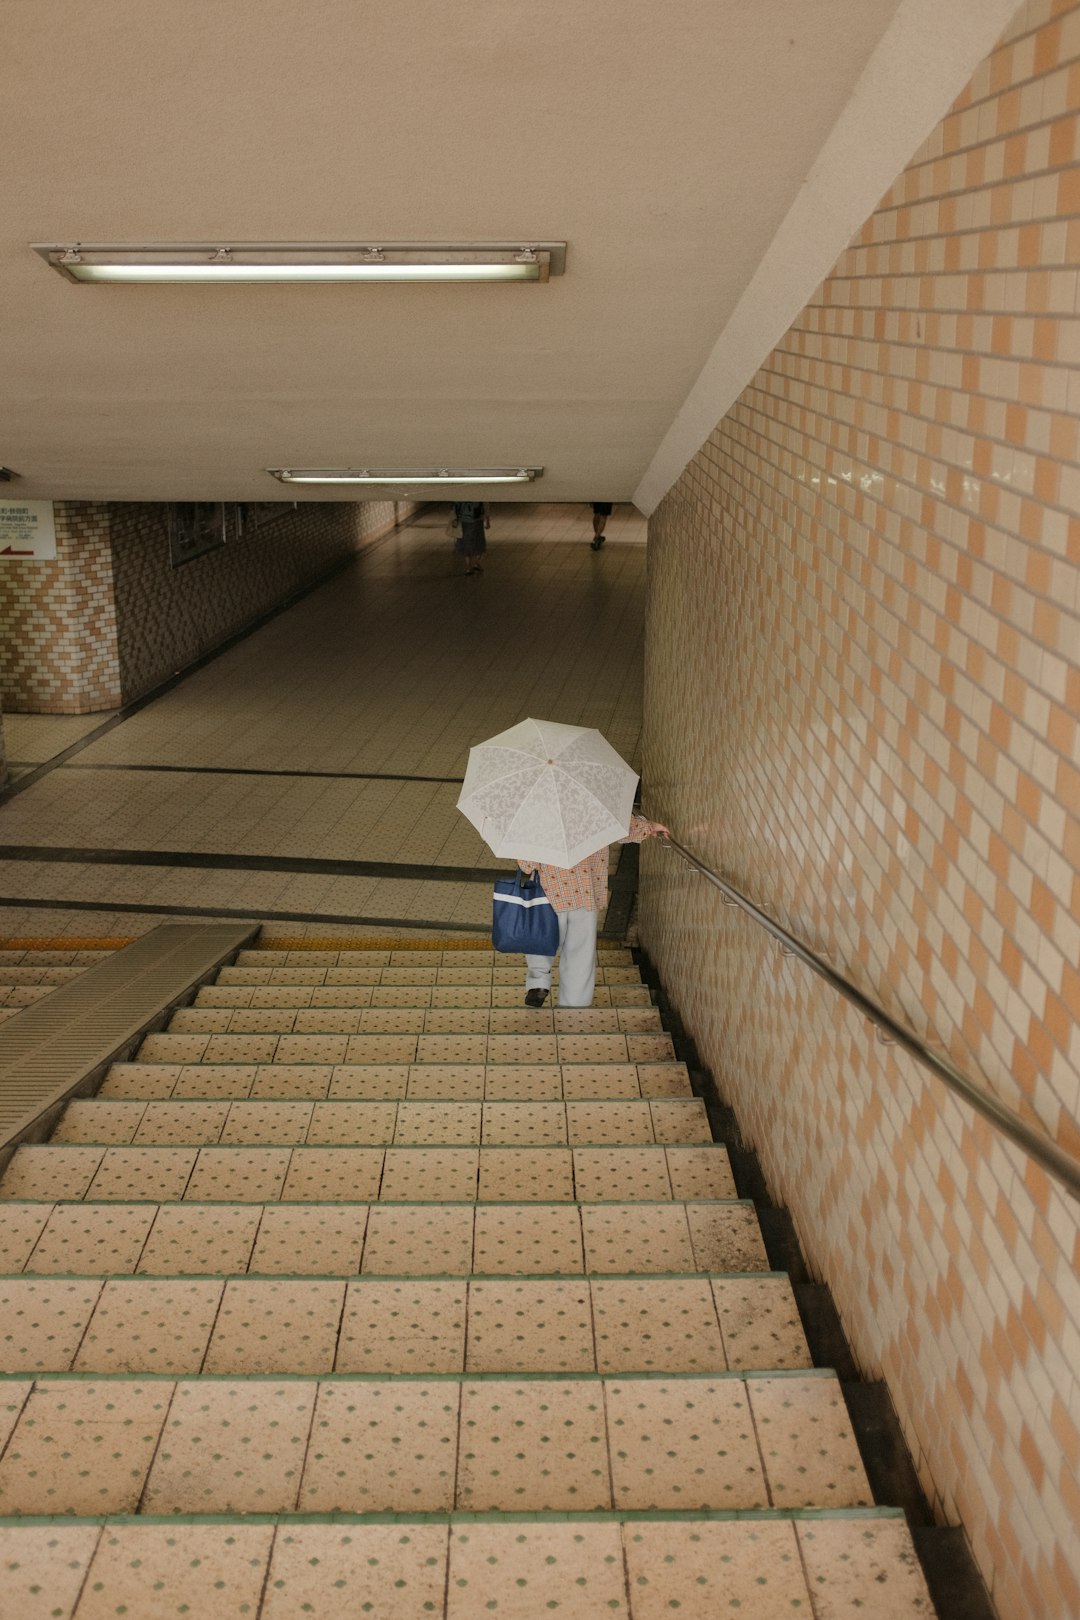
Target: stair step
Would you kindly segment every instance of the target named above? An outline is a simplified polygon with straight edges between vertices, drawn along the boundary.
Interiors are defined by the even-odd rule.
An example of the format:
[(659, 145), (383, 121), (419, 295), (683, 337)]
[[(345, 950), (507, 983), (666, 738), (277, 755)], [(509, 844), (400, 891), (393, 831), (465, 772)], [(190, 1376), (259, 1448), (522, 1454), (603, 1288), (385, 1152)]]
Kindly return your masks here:
[(546, 1102), (415, 1101), (208, 1101), (78, 1100), (69, 1104), (51, 1138), (52, 1143), (116, 1145), (306, 1144), (313, 1145), (549, 1145), (710, 1144), (712, 1137), (703, 1101), (692, 1099)]
[[(339, 950), (278, 949), (256, 945), (238, 952), (237, 964), (243, 966), (354, 966), (449, 966), (468, 971), (498, 969), (524, 972), (524, 957), (516, 953), (502, 953), (489, 949), (437, 949), (431, 950), (346, 948)], [(600, 942), (596, 956), (601, 967), (633, 967), (633, 955), (630, 949)]]
[(166, 1034), (288, 1034), (423, 1033), (529, 1035), (602, 1034), (661, 1032), (660, 1013), (652, 1007), (567, 1009), (491, 1008), (485, 1007), (463, 1008), (458, 1005), (436, 1008), (416, 1004), (374, 1003), (369, 1006), (277, 1008), (217, 1008), (196, 1006), (179, 1009), (169, 1020)]
[(836, 1376), (820, 1371), (773, 1374), (536, 1377), (244, 1378), (45, 1377), (29, 1381), (5, 1380), (0, 1400), (10, 1438), (0, 1464), (0, 1514), (351, 1513), (765, 1509), (840, 1508), (871, 1504), (871, 1494)]
[[(519, 1003), (523, 993), (525, 966), (494, 964), (473, 966), (383, 967), (371, 965), (238, 965), (219, 969), (216, 981), (221, 986), (267, 986), (310, 987), (323, 985), (414, 986), (497, 989), (514, 989)], [(609, 966), (599, 964), (595, 983), (599, 986), (642, 985), (639, 969), (631, 965)], [(558, 966), (553, 971), (552, 985), (559, 985)]]
[[(843, 1620), (866, 1614), (885, 1620), (924, 1620), (933, 1612), (909, 1532), (901, 1515), (877, 1508), (815, 1519), (774, 1514), (747, 1519), (629, 1518), (433, 1523), (402, 1518), (394, 1523), (155, 1522), (0, 1527), (9, 1611), (25, 1620), (102, 1620), (122, 1612), (139, 1620), (163, 1614), (161, 1592), (174, 1591), (181, 1570), (185, 1612), (210, 1617), (251, 1616), (264, 1620), (369, 1613), (381, 1620), (472, 1620), (489, 1610), (512, 1620), (531, 1620), (546, 1613), (623, 1620), (710, 1620), (728, 1611), (761, 1620), (811, 1613)], [(41, 1570), (47, 1566), (50, 1575), (44, 1602)]]
[(692, 1089), (687, 1067), (679, 1062), (600, 1064), (373, 1064), (257, 1064), (143, 1063), (112, 1064), (98, 1098), (189, 1099), (242, 1099), (250, 1097), (311, 1100), (331, 1099), (391, 1099), (540, 1101), (691, 1097)]
[(294, 1147), (88, 1147), (46, 1144), (19, 1147), (0, 1181), (0, 1199), (176, 1200), (249, 1202), (286, 1201), (560, 1201), (730, 1199), (737, 1196), (725, 1147), (718, 1144), (669, 1148), (658, 1144), (629, 1147)]
[[(521, 978), (516, 976), (513, 985), (471, 986), (386, 984), (326, 983), (304, 986), (238, 985), (219, 981), (198, 990), (194, 1005), (200, 1008), (244, 1008), (259, 1009), (319, 1007), (418, 1006), (453, 1008), (483, 1007), (524, 1010)], [(645, 985), (628, 983), (596, 986), (592, 1010), (612, 1007), (647, 1008), (652, 1006), (651, 992)]]
[(156, 1199), (142, 1203), (0, 1202), (0, 1270), (38, 1275), (189, 1275), (258, 1273), (266, 1275), (519, 1275), (523, 1276), (718, 1273), (768, 1273), (769, 1267), (754, 1207), (746, 1202), (678, 1201), (656, 1204), (421, 1204), (169, 1203)]
[(663, 1032), (568, 1034), (426, 1034), (418, 1032), (375, 1032), (369, 1024), (365, 1033), (305, 1034), (156, 1033), (145, 1038), (137, 1053), (141, 1062), (226, 1064), (313, 1063), (334, 1065), (348, 1063), (558, 1064), (593, 1063), (613, 1064), (673, 1061), (675, 1056), (670, 1035)]
[(787, 1277), (568, 1278), (359, 1279), (141, 1278), (130, 1279), (10, 1278), (0, 1280), (5, 1332), (0, 1345), (0, 1373), (9, 1375), (50, 1373), (216, 1375), (286, 1374), (613, 1373), (810, 1369), (811, 1361)]

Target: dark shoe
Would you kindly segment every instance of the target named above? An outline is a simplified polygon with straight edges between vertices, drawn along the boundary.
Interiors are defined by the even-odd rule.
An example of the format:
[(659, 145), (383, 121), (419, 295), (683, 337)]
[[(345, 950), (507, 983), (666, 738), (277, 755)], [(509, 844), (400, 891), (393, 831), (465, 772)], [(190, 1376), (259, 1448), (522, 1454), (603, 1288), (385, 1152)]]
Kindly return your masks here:
[(591, 549), (595, 551), (599, 551), (603, 545), (604, 541), (604, 537), (600, 536), (595, 538), (591, 543)]
[(541, 1008), (549, 995), (548, 989), (534, 988), (526, 991), (524, 1000), (526, 1006), (534, 1008)]

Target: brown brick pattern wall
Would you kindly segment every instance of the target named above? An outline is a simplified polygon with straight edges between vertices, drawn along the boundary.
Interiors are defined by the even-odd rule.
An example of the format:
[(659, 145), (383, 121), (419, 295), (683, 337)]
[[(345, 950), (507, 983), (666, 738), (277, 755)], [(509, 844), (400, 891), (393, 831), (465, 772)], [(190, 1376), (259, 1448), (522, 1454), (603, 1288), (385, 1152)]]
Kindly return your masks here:
[[(1075, 0), (1031, 0), (658, 510), (651, 525), (645, 744), (646, 809), (870, 994), (1074, 1152), (1080, 1147), (1080, 453), (1080, 9)], [(1080, 1507), (1078, 1206), (912, 1060), (879, 1045), (857, 1014), (664, 851), (645, 846), (641, 934), (794, 1218), (813, 1268), (830, 1282), (862, 1369), (888, 1381), (927, 1488), (943, 1517), (966, 1525), (1003, 1620), (1066, 1620), (1080, 1614)]]

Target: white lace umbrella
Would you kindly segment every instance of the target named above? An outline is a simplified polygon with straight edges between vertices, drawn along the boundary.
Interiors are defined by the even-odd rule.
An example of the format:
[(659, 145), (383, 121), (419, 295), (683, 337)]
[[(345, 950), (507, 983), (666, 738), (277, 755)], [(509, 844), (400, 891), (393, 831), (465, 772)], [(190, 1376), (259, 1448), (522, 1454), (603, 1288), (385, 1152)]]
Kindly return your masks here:
[(529, 719), (470, 749), (465, 779), (457, 804), (496, 855), (568, 867), (627, 834), (638, 777), (597, 730)]

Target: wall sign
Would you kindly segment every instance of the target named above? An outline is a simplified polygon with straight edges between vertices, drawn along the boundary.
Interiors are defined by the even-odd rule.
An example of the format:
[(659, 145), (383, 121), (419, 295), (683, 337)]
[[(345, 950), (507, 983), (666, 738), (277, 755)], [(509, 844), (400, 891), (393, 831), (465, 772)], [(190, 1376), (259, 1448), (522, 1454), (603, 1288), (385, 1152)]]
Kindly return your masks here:
[(168, 528), (171, 565), (174, 569), (206, 553), (223, 547), (226, 542), (226, 504), (219, 502), (173, 502), (168, 507)]
[(57, 556), (53, 503), (48, 501), (24, 501), (0, 500), (0, 560), (53, 560)]

